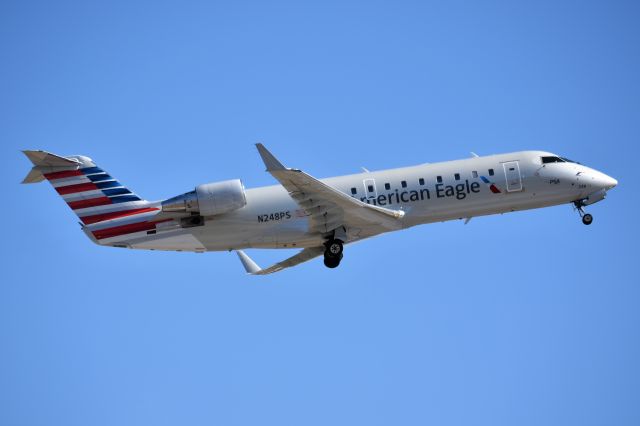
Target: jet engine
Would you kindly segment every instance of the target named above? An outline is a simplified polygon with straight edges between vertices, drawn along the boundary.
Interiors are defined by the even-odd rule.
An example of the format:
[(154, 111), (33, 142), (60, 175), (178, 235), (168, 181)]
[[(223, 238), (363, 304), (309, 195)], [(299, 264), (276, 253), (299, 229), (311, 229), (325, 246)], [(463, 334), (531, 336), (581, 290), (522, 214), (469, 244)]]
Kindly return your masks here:
[(246, 205), (245, 191), (240, 179), (219, 182), (204, 184), (197, 186), (195, 190), (166, 200), (162, 202), (162, 211), (168, 213), (183, 213), (202, 216), (211, 216), (223, 214), (240, 208)]

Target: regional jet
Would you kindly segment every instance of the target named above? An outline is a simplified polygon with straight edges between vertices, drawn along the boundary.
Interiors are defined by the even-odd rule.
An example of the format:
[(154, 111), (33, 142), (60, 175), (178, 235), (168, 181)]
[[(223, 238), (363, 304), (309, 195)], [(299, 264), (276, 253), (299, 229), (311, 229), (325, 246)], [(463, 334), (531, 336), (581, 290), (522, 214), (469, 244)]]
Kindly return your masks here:
[[(34, 166), (22, 183), (34, 183), (47, 180), (80, 219), (82, 231), (96, 244), (121, 248), (196, 252), (215, 251), (235, 251), (248, 274), (259, 275), (274, 273), (321, 256), (328, 268), (337, 268), (343, 257), (343, 248), (347, 244), (389, 232), (429, 223), (460, 219), (466, 223), (474, 217), (545, 207), (567, 203), (572, 203), (586, 226), (592, 224), (593, 216), (584, 212), (584, 207), (604, 199), (608, 191), (617, 185), (617, 181), (603, 173), (552, 153), (539, 151), (526, 151), (480, 157), (474, 154), (467, 159), (370, 172), (365, 169), (361, 173), (318, 180), (301, 170), (286, 167), (260, 143), (257, 149), (269, 173), (278, 181), (277, 185), (248, 189), (237, 179), (199, 185), (189, 192), (160, 201), (148, 201), (135, 194), (86, 156), (74, 155), (65, 157), (42, 151), (23, 151)], [(248, 248), (301, 249), (296, 255), (264, 269), (260, 268), (243, 250)]]

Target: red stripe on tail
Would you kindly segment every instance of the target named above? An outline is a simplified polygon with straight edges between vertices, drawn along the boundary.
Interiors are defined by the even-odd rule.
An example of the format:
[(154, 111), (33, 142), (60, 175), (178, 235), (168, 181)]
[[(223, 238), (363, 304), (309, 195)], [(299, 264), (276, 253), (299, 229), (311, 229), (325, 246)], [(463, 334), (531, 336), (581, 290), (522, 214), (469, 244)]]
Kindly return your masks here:
[(155, 229), (156, 224), (159, 223), (169, 221), (174, 219), (164, 219), (166, 220), (154, 221), (148, 222), (148, 221), (119, 226), (115, 227), (92, 231), (93, 234), (96, 239), (101, 239), (113, 237), (126, 234), (138, 232), (151, 230)]
[(69, 207), (74, 210), (92, 207), (110, 204), (112, 204), (111, 198), (106, 197), (97, 197), (99, 198), (94, 198), (83, 200), (71, 202), (68, 203)]
[(55, 188), (57, 192), (61, 195), (63, 195), (81, 192), (97, 190), (99, 189), (94, 183), (90, 182), (80, 184), (64, 186)]
[(83, 172), (79, 170), (71, 170), (69, 171), (63, 171), (57, 172), (47, 173), (43, 175), (47, 180), (52, 180), (70, 177), (83, 175)]
[(138, 214), (148, 212), (159, 210), (158, 208), (149, 207), (147, 208), (141, 208), (129, 210), (119, 211), (100, 214), (82, 217), (81, 218), (84, 224), (91, 224), (103, 221), (129, 216)]

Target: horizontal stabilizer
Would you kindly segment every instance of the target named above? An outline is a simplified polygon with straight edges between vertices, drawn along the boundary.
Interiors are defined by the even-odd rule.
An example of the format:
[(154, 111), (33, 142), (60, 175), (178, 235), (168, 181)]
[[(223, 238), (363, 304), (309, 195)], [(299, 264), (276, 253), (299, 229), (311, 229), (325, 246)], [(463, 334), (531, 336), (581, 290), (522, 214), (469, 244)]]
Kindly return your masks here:
[(74, 159), (70, 159), (63, 157), (44, 151), (24, 150), (23, 152), (34, 165), (22, 182), (23, 184), (36, 183), (43, 181), (45, 179), (44, 174), (59, 171), (76, 169), (80, 167), (80, 162)]
[(40, 151), (24, 150), (23, 152), (35, 166), (54, 167), (71, 167), (80, 165), (79, 161), (62, 157), (45, 151)]
[(34, 183), (38, 183), (44, 180), (45, 179), (43, 173), (35, 167), (33, 167), (21, 183), (26, 184)]

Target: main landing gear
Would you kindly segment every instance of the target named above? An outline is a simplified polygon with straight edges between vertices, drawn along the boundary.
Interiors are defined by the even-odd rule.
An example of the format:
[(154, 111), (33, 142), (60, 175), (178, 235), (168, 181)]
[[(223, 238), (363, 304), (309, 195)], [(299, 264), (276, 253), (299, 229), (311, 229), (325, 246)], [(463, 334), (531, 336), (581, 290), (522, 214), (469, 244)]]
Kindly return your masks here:
[(583, 209), (584, 205), (582, 201), (583, 200), (579, 200), (574, 202), (575, 207), (579, 213), (582, 219), (583, 224), (586, 225), (590, 225), (593, 221), (593, 217), (591, 214), (585, 213)]
[(324, 261), (324, 265), (329, 268), (336, 268), (340, 263), (343, 257), (343, 242), (338, 239), (331, 239), (325, 243)]

